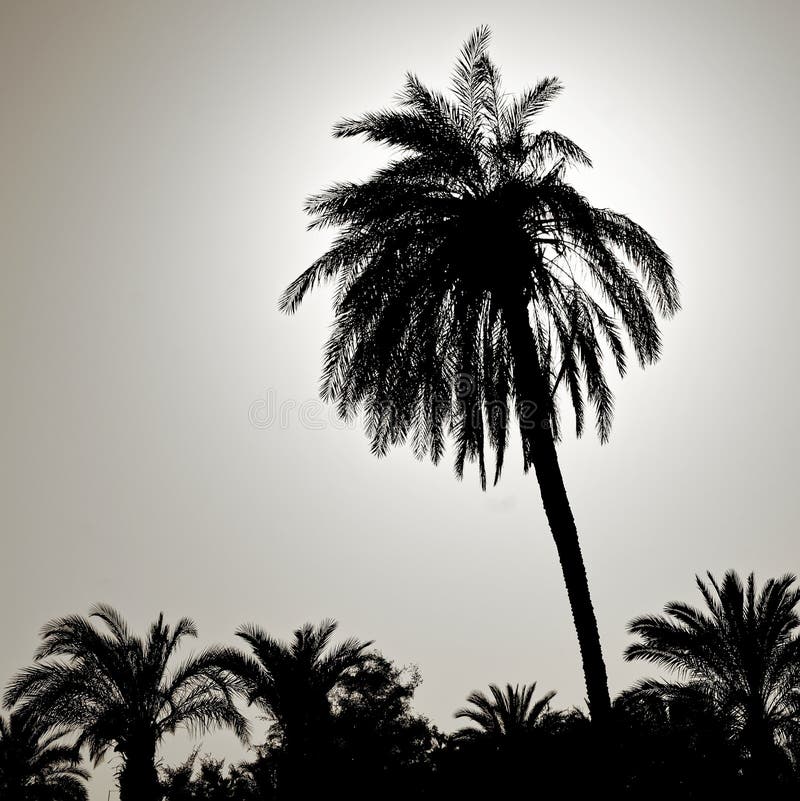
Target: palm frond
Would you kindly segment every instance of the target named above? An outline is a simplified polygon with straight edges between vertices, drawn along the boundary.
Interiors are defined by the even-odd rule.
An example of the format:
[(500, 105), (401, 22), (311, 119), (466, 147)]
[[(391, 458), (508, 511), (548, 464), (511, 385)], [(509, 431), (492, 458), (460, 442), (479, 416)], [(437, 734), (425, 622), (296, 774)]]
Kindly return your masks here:
[(514, 99), (503, 91), (499, 71), (488, 56), (489, 29), (482, 26), (468, 38), (455, 65), (453, 100), (426, 87), (415, 75), (408, 74), (397, 109), (386, 109), (339, 123), (336, 136), (359, 136), (397, 148), (401, 153), (366, 181), (337, 184), (307, 200), (310, 227), (332, 227), (338, 231), (330, 248), (289, 285), (280, 301), (283, 311), (294, 312), (308, 292), (323, 281), (335, 281), (334, 322), (324, 355), (321, 394), (346, 421), (361, 417), (373, 453), (383, 457), (391, 447), (410, 443), (416, 456), (439, 462), (447, 445), (453, 445), (455, 473), (461, 477), (468, 462), (475, 462), (482, 487), (487, 484), (487, 449), (494, 452), (494, 481), (499, 481), (514, 421), (522, 445), (524, 470), (529, 469), (547, 437), (561, 437), (561, 399), (574, 409), (576, 435), (584, 430), (587, 405), (591, 407), (600, 441), (610, 436), (614, 402), (606, 372), (609, 361), (624, 376), (629, 347), (642, 367), (660, 358), (661, 339), (657, 316), (669, 317), (679, 309), (678, 289), (670, 260), (651, 235), (625, 215), (593, 206), (565, 180), (568, 167), (590, 167), (589, 156), (567, 136), (552, 130), (533, 130), (533, 122), (562, 89), (556, 77), (546, 77)]

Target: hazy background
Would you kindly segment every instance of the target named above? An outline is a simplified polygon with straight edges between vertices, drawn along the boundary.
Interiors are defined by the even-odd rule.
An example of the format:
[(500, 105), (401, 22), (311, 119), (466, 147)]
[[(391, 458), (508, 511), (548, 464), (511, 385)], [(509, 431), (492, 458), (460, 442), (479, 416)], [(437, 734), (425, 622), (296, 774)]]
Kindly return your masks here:
[[(333, 430), (315, 397), (330, 312), (327, 291), (316, 294), (293, 319), (277, 313), (279, 292), (326, 247), (327, 236), (305, 233), (304, 197), (336, 180), (364, 177), (387, 156), (376, 147), (329, 136), (335, 120), (389, 104), (409, 68), (435, 87), (444, 87), (461, 43), (478, 23), (493, 26), (493, 54), (514, 92), (550, 73), (560, 76), (567, 90), (540, 122), (571, 136), (591, 154), (596, 168), (574, 177), (594, 202), (628, 213), (652, 231), (674, 259), (685, 310), (664, 328), (664, 360), (644, 373), (635, 369), (619, 387), (612, 443), (568, 437), (560, 452), (587, 562), (614, 692), (649, 670), (622, 663), (626, 621), (677, 597), (695, 602), (694, 572), (735, 568), (765, 577), (799, 568), (797, 536), (797, 342), (798, 8), (795, 2), (516, 2), (486, 3), (0, 2), (0, 6), (0, 244), (2, 324), (0, 682), (29, 662), (41, 623), (103, 599), (141, 629), (163, 609), (172, 620), (187, 613), (198, 621), (202, 643), (231, 642), (237, 625), (253, 620), (282, 638), (303, 622), (334, 615), (345, 633), (373, 639), (390, 659), (419, 665), (425, 678), (415, 705), (447, 731), (467, 692), (493, 682), (536, 682), (564, 706), (583, 702), (582, 674), (566, 596), (533, 476), (522, 477), (518, 452), (510, 455), (502, 484), (482, 495), (474, 472), (459, 484), (449, 467), (417, 463), (406, 450), (377, 462), (360, 430)], [(284, 422), (258, 429), (248, 419), (253, 402), (284, 407)], [(236, 758), (243, 754), (230, 735), (212, 735), (203, 747)], [(109, 767), (93, 783), (93, 800), (106, 799)], [(171, 762), (189, 749), (179, 738), (163, 750)]]

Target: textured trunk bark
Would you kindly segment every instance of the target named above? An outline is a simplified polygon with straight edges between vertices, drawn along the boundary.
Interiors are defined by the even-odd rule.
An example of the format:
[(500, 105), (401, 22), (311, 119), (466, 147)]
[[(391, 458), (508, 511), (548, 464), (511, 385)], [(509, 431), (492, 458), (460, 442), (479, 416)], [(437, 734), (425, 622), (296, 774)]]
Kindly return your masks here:
[(528, 427), (525, 432), (530, 442), (530, 458), (536, 474), (542, 501), (560, 561), (579, 644), (591, 717), (600, 729), (605, 729), (609, 725), (611, 708), (606, 669), (603, 657), (596, 618), (589, 590), (586, 572), (575, 523), (568, 499), (549, 422), (550, 390), (540, 369), (537, 345), (531, 326), (526, 302), (520, 297), (506, 305), (506, 318), (514, 362), (515, 383), (520, 391), (517, 401), (531, 404), (530, 415), (526, 415)]
[(605, 724), (608, 720), (611, 708), (606, 669), (603, 657), (596, 618), (590, 594), (586, 572), (575, 523), (566, 492), (553, 439), (549, 432), (538, 435), (534, 445), (533, 462), (543, 504), (556, 547), (569, 600), (580, 649), (591, 716), (596, 723)]

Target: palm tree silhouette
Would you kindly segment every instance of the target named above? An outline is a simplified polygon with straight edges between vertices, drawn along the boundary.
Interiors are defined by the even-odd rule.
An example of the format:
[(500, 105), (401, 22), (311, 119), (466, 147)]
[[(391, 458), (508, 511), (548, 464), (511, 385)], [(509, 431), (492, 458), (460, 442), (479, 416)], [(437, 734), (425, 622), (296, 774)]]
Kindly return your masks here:
[(753, 573), (749, 575), (745, 586), (735, 571), (727, 571), (720, 585), (709, 572), (707, 584), (697, 576), (696, 582), (706, 606), (705, 611), (675, 600), (665, 605), (663, 615), (639, 616), (628, 625), (629, 632), (641, 638), (625, 650), (627, 661), (642, 659), (677, 673), (680, 681), (644, 680), (635, 689), (640, 694), (650, 694), (697, 707), (700, 700), (711, 706), (726, 723), (729, 734), (739, 745), (747, 761), (747, 770), (759, 787), (786, 768), (789, 756), (786, 752), (796, 741), (800, 726), (800, 619), (796, 609), (800, 596), (793, 574), (768, 580), (757, 594)]
[(490, 30), (477, 28), (464, 46), (454, 72), (454, 103), (408, 74), (398, 110), (386, 110), (342, 121), (335, 128), (336, 137), (362, 136), (395, 147), (403, 154), (363, 183), (340, 183), (306, 201), (312, 228), (335, 227), (340, 230), (332, 246), (289, 286), (280, 300), (283, 311), (294, 312), (308, 291), (320, 282), (336, 278), (335, 321), (325, 355), (321, 393), (347, 419), (362, 410), (375, 454), (410, 439), (415, 453), (439, 462), (449, 433), (455, 440), (455, 471), (460, 478), (467, 460), (478, 462), (481, 484), (486, 487), (485, 438), (495, 454), (494, 482), (500, 478), (512, 420), (516, 417), (525, 471), (533, 467), (562, 568), (580, 646), (590, 707), (595, 721), (608, 720), (610, 705), (606, 672), (582, 554), (555, 447), (560, 431), (557, 396), (566, 391), (575, 414), (576, 434), (583, 433), (585, 400), (593, 406), (599, 438), (604, 441), (609, 435), (614, 401), (602, 368), (604, 351), (609, 351), (620, 374), (627, 368), (623, 331), (642, 367), (659, 359), (660, 337), (653, 304), (666, 317), (679, 309), (678, 293), (668, 257), (644, 229), (622, 214), (593, 206), (563, 179), (568, 165), (591, 165), (586, 153), (565, 136), (549, 130), (529, 131), (529, 124), (562, 89), (556, 78), (545, 78), (513, 100), (503, 93), (498, 69), (486, 55)]
[(330, 642), (338, 624), (334, 620), (326, 619), (316, 626), (308, 623), (295, 631), (291, 642), (285, 643), (271, 636), (255, 625), (243, 625), (236, 633), (251, 649), (252, 657), (231, 649), (224, 651), (223, 662), (228, 670), (237, 674), (245, 684), (250, 702), (264, 711), (272, 722), (271, 739), (282, 755), (279, 778), (281, 797), (294, 798), (309, 788), (309, 764), (324, 741), (331, 710), (331, 695), (343, 681), (347, 674), (364, 663), (368, 656), (367, 650), (373, 642), (361, 642), (352, 637), (331, 648)]
[(541, 725), (549, 708), (550, 702), (556, 694), (553, 690), (534, 702), (536, 682), (530, 685), (514, 686), (508, 683), (503, 691), (496, 683), (489, 686), (490, 696), (475, 690), (468, 696), (467, 702), (473, 706), (461, 708), (455, 713), (455, 717), (467, 719), (475, 725), (462, 728), (453, 735), (455, 739), (461, 741), (470, 741), (478, 739), (498, 740), (519, 738), (531, 732), (536, 726)]
[[(19, 704), (25, 713), (45, 726), (56, 726), (77, 732), (77, 746), (86, 746), (96, 765), (111, 748), (120, 755), (122, 763), (118, 776), (121, 801), (155, 801), (161, 798), (155, 763), (157, 747), (163, 738), (181, 728), (196, 732), (220, 725), (231, 728), (244, 742), (248, 736), (248, 725), (233, 703), (235, 691), (242, 689), (237, 678), (222, 668), (217, 657), (219, 649), (208, 649), (175, 665), (172, 659), (182, 639), (197, 636), (194, 623), (185, 617), (173, 628), (164, 623), (163, 613), (151, 626), (145, 639), (132, 634), (118, 611), (103, 604), (92, 607), (88, 618), (74, 615), (50, 621), (42, 630), (42, 643), (35, 655), (36, 664), (20, 672), (12, 681), (4, 697), (7, 705)], [(92, 618), (104, 623), (106, 631), (94, 626)]]
[(8, 718), (0, 714), (0, 798), (12, 801), (89, 801), (85, 782), (90, 776), (81, 765), (82, 761), (79, 748), (71, 744), (65, 743), (63, 730), (44, 727), (35, 719), (19, 711), (13, 711)]

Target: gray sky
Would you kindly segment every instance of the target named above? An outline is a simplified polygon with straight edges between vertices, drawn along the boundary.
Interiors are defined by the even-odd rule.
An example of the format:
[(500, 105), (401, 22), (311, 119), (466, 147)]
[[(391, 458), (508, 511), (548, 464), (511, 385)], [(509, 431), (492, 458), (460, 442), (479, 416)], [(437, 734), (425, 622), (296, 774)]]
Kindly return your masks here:
[[(795, 303), (800, 287), (793, 239), (798, 211), (798, 9), (795, 2), (528, 2), (160, 3), (8, 2), (0, 2), (0, 323), (2, 327), (0, 679), (29, 662), (42, 622), (102, 600), (114, 604), (139, 629), (162, 611), (196, 618), (203, 643), (234, 641), (232, 630), (249, 620), (284, 638), (300, 623), (335, 616), (343, 633), (372, 639), (396, 663), (418, 663), (424, 678), (416, 706), (447, 731), (467, 692), (493, 682), (536, 682), (565, 706), (583, 701), (582, 675), (565, 592), (533, 476), (522, 476), (518, 451), (511, 454), (501, 486), (481, 494), (475, 474), (456, 482), (449, 462), (435, 469), (401, 450), (378, 462), (362, 432), (333, 427), (316, 397), (322, 347), (331, 317), (327, 291), (319, 292), (292, 318), (277, 313), (279, 292), (326, 246), (327, 235), (306, 233), (303, 198), (336, 180), (363, 178), (387, 156), (376, 147), (329, 136), (335, 120), (390, 104), (408, 68), (443, 89), (462, 41), (481, 22), (494, 29), (492, 53), (514, 92), (548, 74), (559, 75), (567, 89), (540, 121), (574, 138), (593, 158), (596, 167), (573, 178), (594, 203), (628, 213), (654, 233), (674, 260), (685, 309), (664, 327), (663, 361), (617, 385), (617, 415), (610, 445), (568, 437), (561, 449), (563, 468), (582, 539), (614, 692), (648, 671), (622, 662), (626, 621), (676, 598), (694, 601), (693, 574), (732, 567), (766, 577), (798, 568), (796, 465), (800, 440), (795, 422), (798, 352)], [(248, 410), (261, 400), (284, 409), (284, 421), (254, 428)], [(241, 754), (230, 735), (206, 736), (204, 748), (232, 756)], [(108, 766), (93, 784), (93, 800), (106, 799)], [(179, 740), (164, 749), (169, 761), (186, 753), (189, 741)]]

